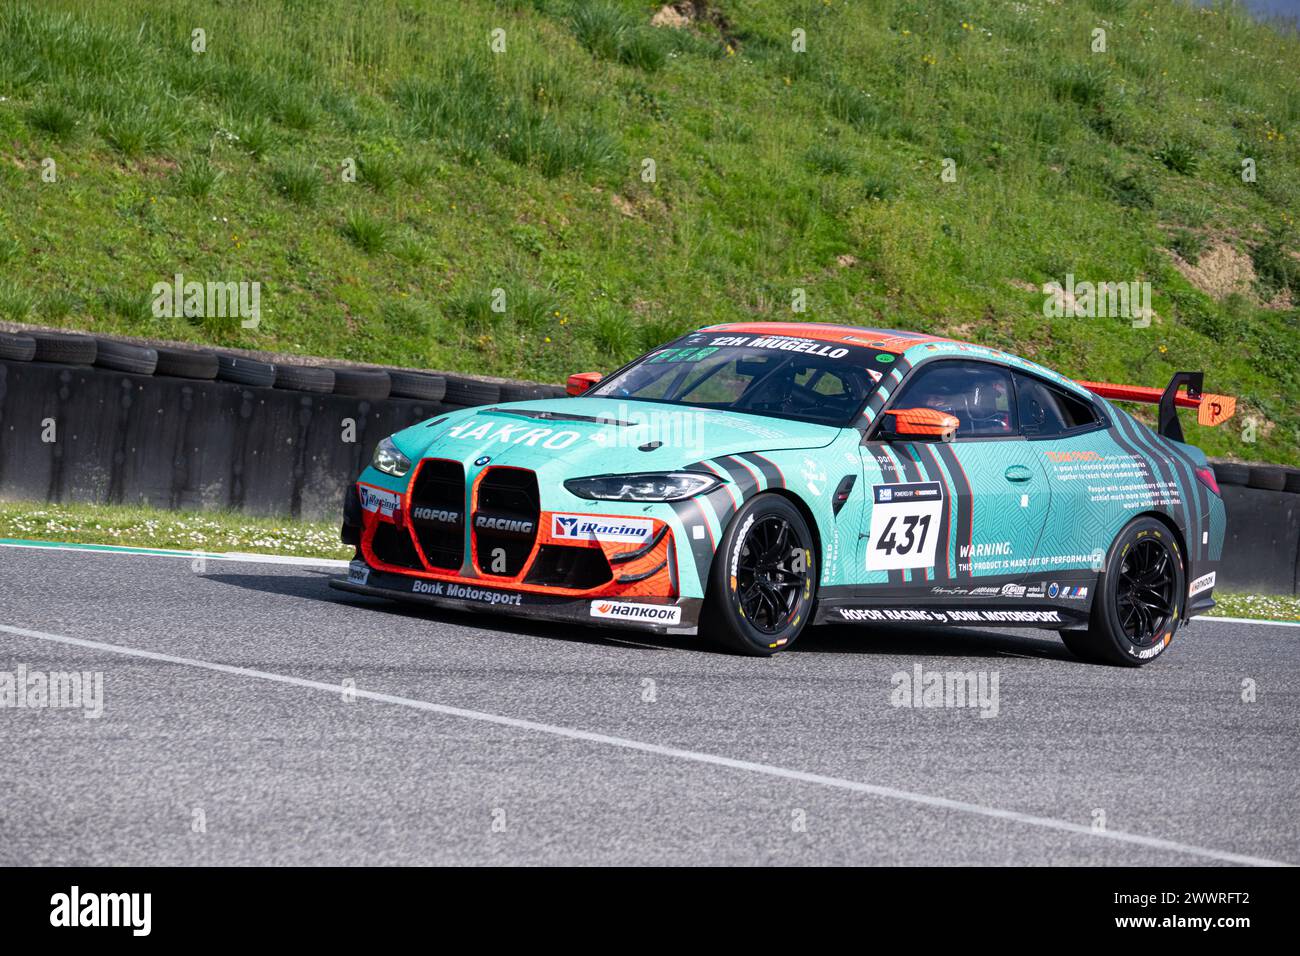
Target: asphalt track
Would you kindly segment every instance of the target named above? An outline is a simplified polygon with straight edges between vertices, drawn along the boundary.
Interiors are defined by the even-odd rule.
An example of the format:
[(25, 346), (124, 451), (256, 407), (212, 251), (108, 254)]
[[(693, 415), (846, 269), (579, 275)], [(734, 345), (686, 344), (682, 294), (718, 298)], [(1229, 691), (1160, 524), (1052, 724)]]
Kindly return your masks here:
[[(1220, 621), (1197, 621), (1154, 665), (1135, 671), (1077, 663), (1051, 632), (834, 628), (811, 630), (791, 652), (763, 661), (714, 653), (694, 637), (661, 638), (403, 606), (330, 590), (334, 568), (211, 559), (200, 571), (184, 558), (0, 547), (0, 672), (102, 671), (103, 715), (93, 720), (72, 709), (0, 709), (0, 751), (7, 791), (0, 805), (0, 865), (303, 864), (1058, 864), (1171, 865), (1300, 863), (1300, 628)], [(895, 674), (972, 671), (999, 678), (997, 715), (981, 718), (979, 707), (910, 708), (891, 703)], [(1254, 682), (1255, 702), (1241, 700), (1246, 679)]]

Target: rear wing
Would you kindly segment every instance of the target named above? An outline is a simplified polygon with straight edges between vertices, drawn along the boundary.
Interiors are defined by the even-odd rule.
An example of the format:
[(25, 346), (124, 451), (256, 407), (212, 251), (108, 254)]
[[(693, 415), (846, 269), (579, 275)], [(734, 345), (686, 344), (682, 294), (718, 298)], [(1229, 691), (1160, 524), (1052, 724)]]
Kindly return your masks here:
[(1097, 395), (1115, 401), (1157, 404), (1159, 408), (1158, 433), (1163, 437), (1180, 442), (1184, 441), (1182, 429), (1176, 413), (1176, 407), (1198, 408), (1198, 423), (1205, 426), (1216, 426), (1234, 416), (1236, 401), (1234, 397), (1202, 392), (1203, 372), (1176, 372), (1165, 389), (1082, 381), (1077, 383)]

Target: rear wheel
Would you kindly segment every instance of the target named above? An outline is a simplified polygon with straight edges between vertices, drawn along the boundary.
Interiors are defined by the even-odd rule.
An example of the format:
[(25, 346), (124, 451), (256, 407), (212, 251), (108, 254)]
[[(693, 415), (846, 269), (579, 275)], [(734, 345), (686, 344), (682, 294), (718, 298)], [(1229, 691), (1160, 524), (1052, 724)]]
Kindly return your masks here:
[(700, 633), (733, 652), (766, 657), (792, 645), (807, 624), (812, 613), (817, 579), (812, 535), (798, 509), (780, 494), (758, 495), (743, 506), (730, 523), (713, 560), (707, 596)]
[(1181, 621), (1181, 602), (1186, 588), (1184, 562), (1178, 544), (1169, 528), (1155, 519), (1143, 517), (1134, 520), (1122, 530), (1110, 549), (1103, 578), (1093, 605), (1088, 631), (1062, 632), (1063, 639), (1072, 653), (1085, 660), (1127, 666), (1142, 666), (1159, 656), (1168, 645)]

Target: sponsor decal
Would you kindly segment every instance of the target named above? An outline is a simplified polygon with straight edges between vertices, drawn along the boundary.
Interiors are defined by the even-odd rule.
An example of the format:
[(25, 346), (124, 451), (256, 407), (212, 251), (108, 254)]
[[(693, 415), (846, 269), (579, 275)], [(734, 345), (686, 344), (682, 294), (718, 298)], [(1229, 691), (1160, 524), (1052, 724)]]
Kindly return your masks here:
[(866, 567), (868, 571), (928, 568), (934, 567), (939, 544), (938, 526), (944, 502), (942, 488), (938, 481), (873, 486), (873, 504), (867, 548)]
[(410, 516), (417, 520), (446, 524), (458, 524), (461, 520), (461, 513), (457, 511), (442, 510), (422, 506), (410, 509)]
[[(711, 338), (710, 345), (715, 347), (732, 347), (743, 346), (773, 350), (788, 351), (825, 357), (840, 358), (848, 354), (850, 350), (809, 339), (783, 336), (757, 336), (730, 335)], [(665, 350), (673, 354), (679, 350)], [(692, 359), (703, 356), (692, 355)]]
[(630, 603), (597, 600), (592, 602), (590, 608), (590, 616), (598, 618), (608, 618), (669, 625), (679, 625), (681, 620), (681, 608), (677, 606)]
[(1052, 582), (1047, 589), (1047, 596), (1050, 598), (1056, 598), (1060, 592), (1059, 586), (1056, 582)]
[(935, 623), (945, 623), (947, 618), (944, 612), (924, 609), (898, 608), (837, 608), (838, 612), (843, 619), (849, 621), (910, 622)]
[(431, 581), (420, 579), (413, 579), (411, 583), (411, 593), (442, 597), (490, 605), (522, 606), (522, 595), (499, 591), (476, 588), (453, 582)]
[(966, 588), (954, 587), (932, 587), (931, 593), (937, 595), (963, 596), (971, 593)]
[(1001, 596), (1008, 597), (1023, 598), (1026, 594), (1026, 586), (1009, 583), (1002, 586), (1000, 591)]
[(534, 521), (481, 514), (476, 514), (474, 520), (475, 529), (523, 535), (532, 535), (535, 525)]
[(448, 429), (447, 436), (455, 439), (543, 448), (553, 450), (559, 450), (571, 446), (582, 437), (578, 431), (535, 427), (526, 424), (482, 422), (476, 418)]
[(648, 541), (653, 536), (654, 522), (648, 519), (597, 517), (582, 515), (557, 513), (552, 515), (551, 536), (557, 539), (641, 543)]
[(1104, 460), (1104, 456), (1095, 451), (1087, 450), (1083, 451), (1049, 451), (1045, 452), (1046, 456), (1053, 462), (1089, 461), (1099, 461)]
[(1189, 587), (1189, 597), (1194, 596), (1215, 586), (1216, 572), (1210, 572), (1193, 580)]
[(997, 596), (1002, 592), (997, 586), (983, 586), (972, 589), (968, 594), (973, 597), (980, 597)]
[(1047, 586), (1045, 581), (1038, 584), (1027, 587), (1024, 596), (1028, 598), (1043, 598), (1046, 594)]
[(397, 493), (388, 491), (363, 484), (357, 484), (362, 509), (369, 512), (378, 512), (382, 514), (391, 516), (400, 506), (400, 498)]
[(1058, 611), (1053, 609), (954, 609), (876, 608), (837, 608), (840, 617), (847, 621), (895, 622), (949, 624), (984, 623), (1007, 624), (1063, 624)]
[(358, 560), (353, 560), (349, 565), (348, 575), (347, 579), (349, 583), (360, 585), (367, 585), (369, 574), (371, 569), (364, 561)]

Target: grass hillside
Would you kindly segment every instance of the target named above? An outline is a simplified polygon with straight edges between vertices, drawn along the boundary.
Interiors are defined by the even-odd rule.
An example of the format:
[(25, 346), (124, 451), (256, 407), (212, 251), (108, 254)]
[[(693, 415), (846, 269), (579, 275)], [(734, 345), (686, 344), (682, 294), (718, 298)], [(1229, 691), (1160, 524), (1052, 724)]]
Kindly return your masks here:
[[(348, 0), (0, 0), (0, 319), (554, 381), (573, 370), (606, 369), (689, 326), (748, 318), (857, 322), (946, 333), (1015, 351), (1080, 378), (1162, 385), (1174, 369), (1205, 368), (1208, 388), (1240, 395), (1244, 413), (1224, 428), (1191, 432), (1210, 453), (1300, 463), (1300, 281), (1296, 221), (1300, 188), (1300, 42), (1225, 5), (1206, 9), (1165, 0), (877, 0), (641, 2)], [(262, 323), (154, 318), (151, 286), (180, 272), (188, 279), (262, 282)], [(1148, 329), (1121, 319), (1045, 319), (1043, 282), (1151, 282), (1156, 316)], [(1255, 161), (1256, 182), (1242, 182), (1244, 158)], [(806, 312), (791, 311), (796, 289), (806, 290)], [(1105, 52), (1092, 52), (1095, 29), (1105, 30)]]

